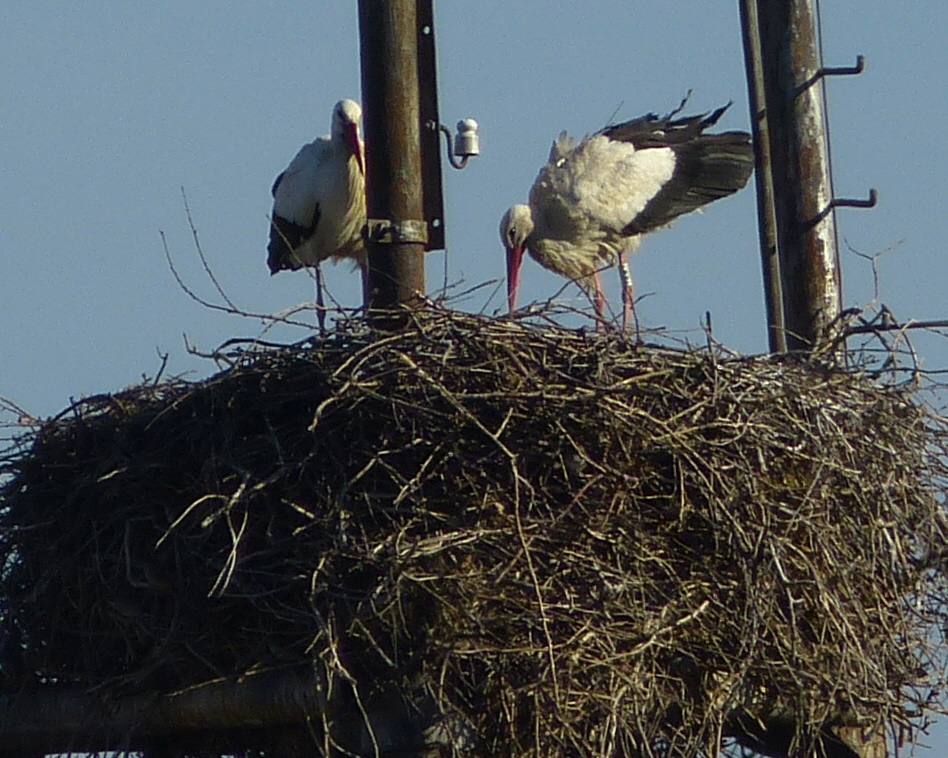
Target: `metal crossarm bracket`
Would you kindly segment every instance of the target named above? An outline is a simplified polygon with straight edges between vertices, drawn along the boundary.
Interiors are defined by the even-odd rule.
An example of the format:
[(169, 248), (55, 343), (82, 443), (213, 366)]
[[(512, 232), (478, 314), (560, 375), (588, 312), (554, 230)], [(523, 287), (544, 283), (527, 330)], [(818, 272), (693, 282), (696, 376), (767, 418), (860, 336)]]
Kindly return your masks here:
[(366, 241), (384, 244), (413, 243), (424, 244), (428, 243), (428, 226), (425, 220), (407, 220), (395, 221), (387, 219), (368, 219), (364, 232)]

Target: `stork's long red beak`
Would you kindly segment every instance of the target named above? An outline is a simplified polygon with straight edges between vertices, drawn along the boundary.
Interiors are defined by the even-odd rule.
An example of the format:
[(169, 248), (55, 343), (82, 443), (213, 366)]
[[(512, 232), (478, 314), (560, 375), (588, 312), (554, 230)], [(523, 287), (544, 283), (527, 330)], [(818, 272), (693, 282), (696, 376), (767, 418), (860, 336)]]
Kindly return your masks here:
[(348, 147), (357, 160), (361, 173), (365, 176), (365, 168), (362, 147), (360, 143), (358, 126), (355, 124), (347, 124), (345, 127), (345, 139)]
[(519, 245), (511, 248), (507, 248), (507, 289), (508, 309), (512, 314), (516, 309), (517, 296), (519, 285), (519, 281), (520, 271), (523, 259), (524, 249), (524, 245)]

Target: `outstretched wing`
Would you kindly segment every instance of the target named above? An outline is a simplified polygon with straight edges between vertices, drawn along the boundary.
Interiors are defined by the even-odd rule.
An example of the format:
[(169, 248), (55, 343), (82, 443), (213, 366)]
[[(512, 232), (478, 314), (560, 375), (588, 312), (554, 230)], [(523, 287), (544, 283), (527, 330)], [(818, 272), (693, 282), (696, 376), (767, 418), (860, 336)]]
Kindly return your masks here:
[[(534, 189), (542, 189), (546, 204), (558, 204), (578, 227), (586, 227), (586, 235), (595, 231), (619, 236), (628, 223), (642, 212), (650, 201), (673, 176), (675, 156), (669, 148), (637, 149), (633, 142), (613, 140), (601, 133), (583, 139), (568, 155), (546, 165), (541, 171)], [(535, 195), (531, 191), (531, 206), (536, 201)]]
[(606, 127), (598, 133), (615, 141), (630, 143), (637, 149), (658, 148), (668, 147), (691, 141), (702, 134), (704, 130), (714, 125), (729, 108), (732, 103), (728, 103), (709, 114), (705, 113), (678, 119), (672, 119), (677, 110), (663, 117), (650, 113), (638, 118)]
[(652, 114), (604, 129), (600, 135), (613, 142), (631, 145), (642, 157), (655, 150), (671, 157), (671, 172), (655, 190), (640, 208), (630, 207), (635, 212), (628, 217), (621, 231), (626, 235), (641, 234), (669, 223), (675, 218), (735, 192), (745, 186), (753, 170), (754, 160), (750, 135), (745, 132), (733, 131), (716, 134), (704, 134), (704, 130), (714, 125), (729, 107), (730, 102), (710, 113), (676, 119), (658, 117)]

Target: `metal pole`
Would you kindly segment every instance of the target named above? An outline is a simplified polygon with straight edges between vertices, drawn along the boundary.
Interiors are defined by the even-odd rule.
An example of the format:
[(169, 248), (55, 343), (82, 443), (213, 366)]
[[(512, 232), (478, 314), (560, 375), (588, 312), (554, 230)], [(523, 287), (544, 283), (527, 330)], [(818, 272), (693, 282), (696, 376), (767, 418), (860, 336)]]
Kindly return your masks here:
[(427, 229), (424, 218), (421, 164), (418, 71), (418, 33), (416, 0), (359, 0), (362, 89), (366, 151), (368, 282), (368, 307), (373, 310), (390, 310), (402, 305), (420, 304), (425, 291), (424, 252)]
[(778, 251), (769, 127), (765, 105), (764, 71), (760, 43), (757, 0), (740, 0), (740, 6), (744, 52), (753, 140), (755, 153), (755, 176), (757, 199), (758, 225), (764, 287), (769, 351), (782, 353), (787, 351), (786, 333), (784, 326), (783, 299)]
[(783, 289), (784, 321), (790, 350), (808, 349), (815, 345), (841, 310), (841, 286), (831, 194), (823, 93), (813, 0), (758, 0), (758, 16), (765, 89), (765, 107), (769, 129), (778, 249)]

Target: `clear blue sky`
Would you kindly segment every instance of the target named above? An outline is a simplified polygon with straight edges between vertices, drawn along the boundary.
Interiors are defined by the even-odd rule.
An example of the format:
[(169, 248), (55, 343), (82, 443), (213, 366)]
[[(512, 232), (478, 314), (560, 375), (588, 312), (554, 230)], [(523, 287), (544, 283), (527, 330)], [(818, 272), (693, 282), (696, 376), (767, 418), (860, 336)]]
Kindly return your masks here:
[[(308, 277), (287, 272), (270, 279), (264, 262), (272, 181), (302, 143), (328, 131), (331, 107), (340, 97), (360, 97), (356, 0), (299, 3), (262, 0), (68, 3), (39, 0), (5, 0), (0, 7), (0, 394), (39, 416), (55, 414), (74, 397), (119, 389), (159, 369), (158, 351), (169, 354), (167, 373), (205, 376), (214, 366), (186, 354), (183, 337), (207, 350), (230, 337), (258, 335), (261, 323), (207, 311), (186, 298), (167, 269), (158, 233), (164, 230), (181, 274), (203, 295), (215, 297), (194, 253), (179, 188), (185, 187), (210, 264), (233, 301), (250, 311), (273, 313), (313, 297)], [(622, 0), (558, 3), (537, 0), (436, 2), (442, 120), (449, 124), (471, 114), (482, 124), (482, 156), (462, 173), (445, 168), (449, 278), (472, 285), (505, 273), (496, 226), (508, 204), (523, 201), (557, 131), (585, 134), (616, 118), (670, 110), (691, 87), (693, 111), (735, 101), (722, 126), (749, 128), (737, 2)], [(948, 276), (948, 148), (945, 141), (948, 2), (923, 0), (903, 5), (862, 0), (823, 1), (826, 64), (849, 65), (860, 52), (869, 60), (866, 74), (828, 83), (836, 189), (840, 195), (864, 196), (870, 185), (880, 188), (879, 208), (840, 212), (840, 238), (868, 255), (893, 247), (881, 260), (881, 297), (901, 319), (948, 317), (944, 294)], [(638, 306), (645, 326), (694, 331), (710, 309), (717, 339), (746, 354), (766, 349), (752, 187), (646, 240), (632, 265), (638, 293), (653, 293)], [(855, 255), (843, 252), (845, 305), (866, 304), (873, 296), (869, 267)], [(527, 260), (523, 296), (547, 298), (562, 282)], [(358, 278), (344, 267), (328, 268), (333, 295), (346, 305), (357, 304)], [(926, 366), (948, 369), (945, 340), (918, 339)], [(429, 288), (442, 282), (445, 255), (429, 256)], [(473, 310), (503, 308), (499, 291), (490, 304), (481, 292), (463, 306)], [(948, 754), (948, 740), (941, 739), (932, 755)], [(611, 296), (617, 302), (616, 277), (608, 276)]]

